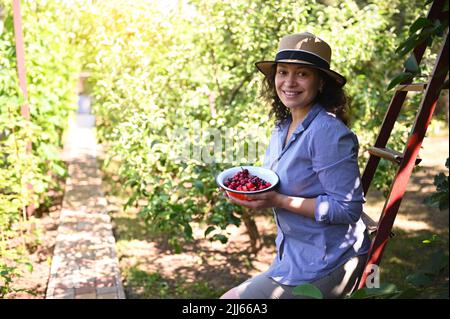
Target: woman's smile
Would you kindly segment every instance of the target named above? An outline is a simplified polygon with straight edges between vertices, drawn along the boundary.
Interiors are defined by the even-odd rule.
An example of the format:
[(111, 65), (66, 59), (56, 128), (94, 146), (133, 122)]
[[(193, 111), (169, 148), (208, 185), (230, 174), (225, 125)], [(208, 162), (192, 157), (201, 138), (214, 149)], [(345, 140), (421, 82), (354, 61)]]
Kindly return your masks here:
[(306, 108), (312, 105), (317, 95), (321, 83), (321, 79), (318, 74), (317, 70), (303, 65), (283, 63), (279, 63), (277, 66), (275, 78), (275, 86), (277, 94), (284, 105), (289, 108), (298, 108), (296, 107)]
[(284, 90), (282, 91), (284, 95), (288, 98), (294, 98), (298, 96), (303, 92), (300, 91)]

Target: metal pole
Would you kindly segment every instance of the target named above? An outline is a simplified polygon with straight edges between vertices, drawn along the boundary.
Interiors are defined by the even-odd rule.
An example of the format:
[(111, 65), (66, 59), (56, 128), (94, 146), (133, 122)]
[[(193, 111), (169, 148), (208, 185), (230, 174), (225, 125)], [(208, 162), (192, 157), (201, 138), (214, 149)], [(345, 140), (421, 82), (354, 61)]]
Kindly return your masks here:
[[(17, 69), (19, 82), (19, 86), (25, 100), (24, 104), (21, 107), (21, 114), (26, 120), (30, 120), (30, 115), (28, 101), (27, 103), (28, 97), (26, 78), (25, 58), (22, 25), (22, 20), (20, 6), (20, 0), (13, 0), (13, 20), (15, 40), (16, 58)], [(33, 215), (35, 208), (33, 204), (26, 207), (26, 213), (28, 217)], [(31, 141), (28, 141), (26, 149), (28, 155), (31, 151)], [(32, 190), (32, 184), (27, 184), (28, 189)]]

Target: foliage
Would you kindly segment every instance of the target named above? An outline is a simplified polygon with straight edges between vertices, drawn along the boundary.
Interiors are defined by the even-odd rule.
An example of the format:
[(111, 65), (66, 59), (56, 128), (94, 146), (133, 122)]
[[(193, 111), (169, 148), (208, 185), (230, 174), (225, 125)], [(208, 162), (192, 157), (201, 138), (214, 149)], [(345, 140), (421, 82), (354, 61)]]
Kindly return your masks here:
[[(0, 245), (0, 251), (2, 258), (0, 261), (0, 299), (5, 297), (8, 293), (15, 292), (26, 291), (29, 293), (34, 293), (23, 288), (17, 288), (13, 286), (13, 282), (15, 278), (22, 276), (23, 270), (17, 265), (21, 265), (26, 267), (27, 271), (32, 272), (33, 268), (31, 263), (23, 255), (25, 254), (19, 249), (11, 249), (5, 252)], [(7, 263), (4, 261), (8, 261)]]
[(304, 296), (316, 299), (323, 299), (323, 295), (321, 291), (315, 286), (311, 284), (303, 284), (296, 286), (293, 290), (293, 295), (300, 296)]
[(448, 281), (444, 278), (448, 276), (448, 247), (446, 252), (443, 246), (448, 245), (444, 240), (440, 239), (438, 235), (434, 235), (429, 239), (422, 241), (423, 246), (418, 250), (428, 250), (429, 257), (421, 264), (416, 267), (416, 271), (408, 275), (403, 279), (406, 284), (404, 288), (400, 288), (396, 285), (392, 283), (381, 283), (379, 288), (366, 288), (358, 289), (347, 298), (354, 299), (391, 299), (432, 298), (448, 298)]
[[(217, 295), (217, 291), (212, 287), (210, 283), (205, 281), (187, 282), (183, 278), (171, 279), (163, 277), (160, 273), (156, 272), (149, 273), (145, 271), (136, 268), (132, 268), (126, 271), (125, 290), (133, 290), (134, 287), (138, 287), (143, 290), (139, 294), (139, 298), (152, 299), (165, 299), (169, 298), (174, 299), (180, 298), (185, 299), (199, 299), (212, 298)], [(135, 298), (137, 296), (131, 296)]]
[[(15, 258), (10, 259), (6, 252), (12, 248), (7, 245), (9, 239), (23, 236), (22, 227), (12, 228), (15, 224), (24, 222), (26, 218), (25, 207), (33, 204), (35, 208), (47, 201), (47, 190), (58, 188), (55, 177), (66, 175), (66, 168), (60, 157), (62, 138), (69, 113), (75, 106), (75, 88), (79, 66), (75, 49), (71, 42), (74, 12), (65, 2), (41, 1), (21, 1), (22, 24), (24, 39), (28, 98), (24, 97), (18, 85), (11, 1), (0, 0), (0, 257), (0, 263), (3, 268), (0, 278), (8, 283), (12, 274), (18, 275), (15, 265), (22, 264), (23, 260)], [(25, 119), (20, 112), (23, 104), (29, 105), (30, 119)]]
[[(448, 283), (446, 279), (448, 272), (448, 253), (445, 248), (449, 243), (434, 234), (431, 238), (422, 241), (422, 246), (418, 248), (421, 253), (429, 256), (423, 262), (415, 266), (416, 270), (402, 278), (402, 287), (389, 281), (381, 283), (378, 287), (369, 288), (365, 287), (357, 290), (345, 298), (349, 299), (399, 299), (422, 298), (448, 298)], [(317, 299), (323, 299), (323, 295), (319, 289), (313, 285), (309, 284), (296, 286), (294, 290), (294, 295), (306, 296)]]
[[(399, 56), (404, 56), (413, 51), (414, 48), (425, 42), (427, 47), (431, 47), (435, 38), (441, 39), (444, 35), (445, 31), (448, 27), (448, 18), (444, 18), (448, 15), (448, 0), (442, 10), (443, 12), (447, 11), (447, 14), (442, 18), (429, 19), (425, 17), (420, 17), (416, 19), (414, 23), (412, 23), (409, 29), (409, 37), (397, 47), (396, 52)], [(388, 86), (388, 91), (398, 84), (410, 83), (412, 79), (421, 75), (421, 70), (413, 53), (411, 53), (404, 64), (405, 71), (399, 74), (392, 79)]]
[[(431, 195), (425, 199), (425, 203), (431, 206), (438, 206), (439, 210), (444, 210), (449, 208), (449, 176), (444, 173), (440, 173), (434, 177), (434, 184), (436, 187), (436, 192)], [(447, 158), (445, 165), (446, 168), (449, 169), (449, 158)]]

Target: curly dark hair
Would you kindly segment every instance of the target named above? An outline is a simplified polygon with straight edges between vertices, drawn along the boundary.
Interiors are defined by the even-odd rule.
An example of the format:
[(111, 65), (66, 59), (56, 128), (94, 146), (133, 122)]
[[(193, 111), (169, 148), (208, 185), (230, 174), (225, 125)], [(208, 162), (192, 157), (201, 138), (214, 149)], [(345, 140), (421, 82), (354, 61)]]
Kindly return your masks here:
[[(350, 118), (350, 114), (349, 101), (343, 88), (339, 85), (325, 73), (317, 69), (319, 75), (324, 82), (321, 92), (316, 96), (315, 103), (321, 104), (327, 111), (336, 115), (345, 125), (349, 126)], [(275, 117), (275, 124), (279, 125), (290, 116), (290, 111), (281, 101), (276, 92), (275, 85), (275, 79), (276, 63), (274, 65), (271, 73), (264, 78), (262, 89), (262, 95), (271, 105), (271, 110), (269, 114), (270, 117)]]

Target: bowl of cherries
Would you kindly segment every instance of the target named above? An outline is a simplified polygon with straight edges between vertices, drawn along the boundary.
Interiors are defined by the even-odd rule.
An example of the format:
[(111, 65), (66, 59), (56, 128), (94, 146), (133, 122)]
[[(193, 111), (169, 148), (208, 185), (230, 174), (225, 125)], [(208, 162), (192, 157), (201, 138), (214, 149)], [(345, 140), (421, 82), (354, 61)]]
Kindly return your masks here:
[(233, 197), (243, 200), (250, 200), (245, 194), (257, 194), (273, 190), (279, 184), (279, 176), (273, 171), (265, 168), (252, 166), (241, 166), (227, 169), (222, 172), (216, 177), (216, 181), (219, 186), (224, 189), (227, 195)]

